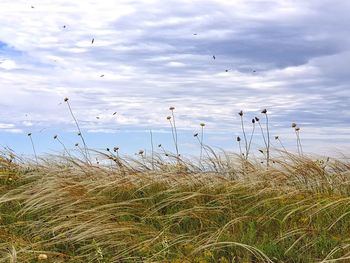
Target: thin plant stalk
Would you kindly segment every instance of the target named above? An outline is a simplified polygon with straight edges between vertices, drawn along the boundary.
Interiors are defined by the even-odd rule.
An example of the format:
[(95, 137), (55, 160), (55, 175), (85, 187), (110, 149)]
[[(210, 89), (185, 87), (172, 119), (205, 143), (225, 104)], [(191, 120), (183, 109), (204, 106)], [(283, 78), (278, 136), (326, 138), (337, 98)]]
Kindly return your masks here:
[(269, 119), (267, 113), (265, 113), (266, 118), (266, 122), (267, 138), (267, 156), (266, 154), (267, 162), (267, 167), (269, 167), (270, 157), (270, 139), (269, 124)]
[(204, 131), (204, 125), (205, 127), (204, 123), (200, 125), (201, 127), (201, 132), (200, 147), (201, 145), (200, 154), (200, 163), (201, 163), (203, 152), (203, 147)]
[(28, 136), (30, 139), (33, 151), (36, 161), (37, 165), (39, 164), (37, 155), (34, 143), (31, 135), (33, 134), (29, 133)]
[(70, 113), (75, 123), (78, 130), (78, 134), (81, 138), (82, 142), (84, 146), (84, 149), (86, 157), (89, 163), (92, 164), (90, 163), (90, 159), (91, 159), (89, 155), (87, 146), (84, 138), (79, 125), (77, 120), (73, 112), (69, 102), (68, 98), (65, 98), (65, 102), (67, 103)]
[(151, 148), (151, 152), (152, 150), (151, 154), (152, 170), (154, 170), (154, 150), (153, 139), (153, 135), (152, 130), (150, 130), (150, 134)]
[(253, 137), (253, 136), (255, 132), (255, 121), (253, 118), (252, 122), (253, 124), (253, 128), (250, 138), (247, 151), (246, 155), (246, 159), (248, 159), (248, 157), (250, 150)]
[(245, 145), (246, 154), (246, 158), (247, 158), (248, 152), (248, 143), (245, 130), (244, 125), (242, 110), (239, 114), (241, 118), (241, 126), (243, 134)]
[(179, 157), (178, 142), (177, 130), (176, 125), (174, 111), (173, 107), (169, 108), (171, 109), (172, 115), (173, 124), (174, 136), (175, 147), (176, 149), (177, 158)]

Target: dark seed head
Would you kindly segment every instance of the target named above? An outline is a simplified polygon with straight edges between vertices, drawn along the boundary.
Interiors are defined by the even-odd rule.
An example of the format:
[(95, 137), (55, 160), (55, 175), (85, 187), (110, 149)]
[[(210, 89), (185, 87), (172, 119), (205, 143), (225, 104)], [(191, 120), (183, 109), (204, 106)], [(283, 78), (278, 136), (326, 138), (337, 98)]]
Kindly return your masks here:
[(238, 135), (237, 137), (237, 142), (240, 142), (241, 140), (241, 139)]
[(296, 123), (292, 123), (291, 126), (293, 128), (294, 128), (298, 125)]
[(64, 98), (64, 102), (66, 102), (70, 99), (67, 97), (66, 97)]
[(243, 111), (241, 110), (238, 114), (241, 116), (243, 116)]
[(261, 112), (262, 114), (266, 114), (267, 113), (267, 109), (263, 109)]
[(258, 122), (259, 122), (259, 118), (257, 117), (255, 117), (255, 121)]

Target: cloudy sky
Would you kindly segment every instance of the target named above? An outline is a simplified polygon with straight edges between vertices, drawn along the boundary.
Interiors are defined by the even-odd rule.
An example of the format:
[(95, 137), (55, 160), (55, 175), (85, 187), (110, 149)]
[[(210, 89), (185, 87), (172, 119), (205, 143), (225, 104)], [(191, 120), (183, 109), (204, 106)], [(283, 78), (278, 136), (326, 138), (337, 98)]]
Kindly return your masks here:
[[(269, 110), (272, 135), (278, 135), (293, 150), (294, 134), (289, 125), (293, 122), (300, 124), (305, 150), (319, 153), (329, 149), (345, 151), (349, 148), (350, 97), (348, 60), (350, 62), (350, 2), (342, 0), (192, 0), (100, 0), (69, 1), (65, 0), (0, 0), (0, 145), (14, 148), (17, 152), (27, 152), (31, 149), (26, 133), (31, 132), (40, 152), (56, 150), (60, 147), (52, 138), (55, 133), (70, 147), (78, 140), (73, 120), (63, 99), (69, 97), (72, 108), (91, 147), (103, 148), (117, 145), (130, 154), (141, 148), (149, 148), (149, 129), (153, 130), (154, 144), (162, 143), (172, 150), (170, 129), (166, 118), (169, 106), (174, 106), (182, 151), (195, 152), (199, 148), (192, 135), (199, 127), (199, 123), (206, 122), (205, 139), (208, 144), (233, 150), (238, 149), (234, 138), (241, 133), (238, 111), (244, 110), (247, 123), (265, 107)], [(258, 134), (255, 141), (256, 148), (261, 146)]]

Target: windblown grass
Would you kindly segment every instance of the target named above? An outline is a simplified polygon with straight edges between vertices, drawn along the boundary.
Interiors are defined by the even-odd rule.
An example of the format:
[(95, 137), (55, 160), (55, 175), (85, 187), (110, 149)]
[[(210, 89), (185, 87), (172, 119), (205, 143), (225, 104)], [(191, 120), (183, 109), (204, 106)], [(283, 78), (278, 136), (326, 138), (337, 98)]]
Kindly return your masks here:
[(150, 160), (142, 155), (135, 159), (99, 153), (100, 165), (95, 165), (74, 157), (52, 156), (39, 160), (39, 165), (30, 163), (4, 153), (0, 161), (0, 218), (1, 222), (0, 237), (0, 262), (37, 262), (39, 254), (47, 255), (46, 262), (350, 262), (350, 163), (332, 159), (318, 161), (284, 152), (275, 153), (268, 169), (258, 161), (250, 161), (236, 154), (217, 153), (206, 147), (207, 158), (202, 158), (200, 168), (197, 161), (179, 160), (177, 155), (164, 161), (162, 156), (155, 153)]

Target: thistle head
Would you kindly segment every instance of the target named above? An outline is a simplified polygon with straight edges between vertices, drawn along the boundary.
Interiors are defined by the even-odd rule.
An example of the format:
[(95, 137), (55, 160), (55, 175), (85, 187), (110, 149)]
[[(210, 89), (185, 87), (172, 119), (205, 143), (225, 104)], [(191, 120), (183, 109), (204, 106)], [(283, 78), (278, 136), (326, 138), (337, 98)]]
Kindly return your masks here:
[(159, 148), (162, 147), (162, 144), (159, 144), (158, 146)]
[(32, 134), (33, 133), (30, 133), (26, 134), (30, 137)]
[(254, 125), (255, 123), (255, 119), (253, 117), (252, 122)]
[(144, 151), (143, 150), (139, 150), (138, 154), (141, 155), (145, 154), (144, 153)]
[(119, 149), (119, 147), (114, 147), (113, 150), (115, 152), (117, 152)]
[(259, 122), (260, 119), (257, 117), (254, 118), (256, 122)]
[(264, 109), (260, 112), (263, 114), (267, 114), (267, 109)]
[(75, 147), (78, 147), (80, 145), (77, 143), (75, 143)]
[(54, 135), (53, 139), (57, 139), (58, 137), (58, 135)]
[(241, 140), (241, 139), (238, 135), (237, 137), (237, 142), (240, 142)]
[(293, 128), (294, 128), (298, 125), (296, 123), (292, 123), (291, 126)]
[(171, 116), (167, 116), (166, 119), (170, 121), (171, 120)]
[(205, 126), (205, 123), (200, 123), (200, 126), (203, 127)]
[(279, 138), (279, 136), (275, 136), (275, 140), (278, 140)]
[(197, 137), (198, 135), (198, 133), (196, 133), (192, 136)]
[(107, 149), (105, 150), (109, 152), (111, 150), (109, 148), (105, 148)]
[(297, 127), (296, 126), (295, 131), (299, 132), (297, 131), (300, 131), (300, 127)]
[(64, 102), (68, 102), (69, 98), (67, 97), (65, 97), (64, 100)]
[(243, 114), (243, 111), (241, 111), (243, 110), (239, 111), (238, 115), (239, 113), (239, 117), (240, 115), (242, 118)]
[(168, 109), (172, 111), (175, 110), (175, 106), (174, 108), (173, 106)]

